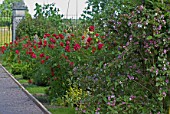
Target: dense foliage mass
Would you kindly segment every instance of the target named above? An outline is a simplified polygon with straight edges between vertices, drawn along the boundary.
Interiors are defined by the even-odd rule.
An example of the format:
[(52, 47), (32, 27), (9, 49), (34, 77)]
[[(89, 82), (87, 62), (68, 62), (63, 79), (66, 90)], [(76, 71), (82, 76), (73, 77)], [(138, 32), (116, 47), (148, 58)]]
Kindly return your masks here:
[(37, 35), (39, 37), (43, 37), (44, 34), (48, 32), (51, 33), (57, 33), (61, 31), (62, 20), (61, 19), (63, 16), (59, 14), (59, 9), (55, 8), (55, 4), (40, 5), (37, 3), (36, 2), (36, 6), (34, 10), (36, 11), (36, 15), (35, 13), (33, 20), (32, 18), (27, 12), (26, 17), (24, 21), (23, 19), (19, 25), (18, 25), (16, 33), (18, 38), (20, 38), (24, 36), (28, 36), (33, 39), (34, 38), (33, 36)]
[[(2, 51), (4, 58), (4, 64), (12, 64), (12, 65), (16, 74), (16, 71), (22, 73), (27, 78), (33, 80), (34, 83), (38, 85), (49, 86), (47, 93), (50, 97), (52, 102), (61, 105), (75, 107), (78, 113), (90, 113), (117, 114), (166, 114), (170, 105), (170, 54), (170, 13), (167, 11), (168, 7), (168, 2), (156, 1), (150, 2), (146, 0), (143, 4), (136, 2), (137, 5), (132, 5), (125, 0), (124, 2), (114, 2), (114, 7), (112, 7), (112, 3), (104, 4), (110, 7), (105, 10), (105, 6), (98, 14), (92, 10), (93, 13), (98, 15), (93, 15), (89, 18), (85, 18), (87, 23), (90, 18), (95, 20), (99, 24), (95, 24), (93, 20), (90, 27), (71, 32), (71, 31), (66, 28), (58, 33), (49, 34), (50, 30), (43, 36), (37, 39), (30, 39), (29, 37), (25, 37), (5, 46), (2, 47)], [(98, 2), (94, 0), (91, 5), (94, 7)], [(100, 2), (101, 4), (105, 2)]]

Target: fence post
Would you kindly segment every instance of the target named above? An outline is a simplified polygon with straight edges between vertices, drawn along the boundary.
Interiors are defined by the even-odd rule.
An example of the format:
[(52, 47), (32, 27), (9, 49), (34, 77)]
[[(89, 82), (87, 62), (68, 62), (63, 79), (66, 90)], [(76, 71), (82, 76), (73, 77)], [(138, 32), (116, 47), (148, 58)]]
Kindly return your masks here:
[(25, 18), (25, 11), (27, 10), (27, 6), (25, 6), (25, 4), (22, 0), (21, 2), (17, 2), (13, 3), (12, 10), (12, 41), (13, 43), (16, 39), (16, 32), (17, 26), (21, 20)]

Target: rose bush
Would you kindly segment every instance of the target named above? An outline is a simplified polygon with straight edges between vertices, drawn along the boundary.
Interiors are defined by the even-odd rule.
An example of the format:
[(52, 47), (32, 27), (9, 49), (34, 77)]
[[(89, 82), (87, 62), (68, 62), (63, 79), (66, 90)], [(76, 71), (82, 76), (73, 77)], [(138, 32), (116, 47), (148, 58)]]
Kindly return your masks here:
[(34, 79), (34, 83), (41, 85), (49, 85), (47, 92), (52, 100), (62, 100), (68, 105), (75, 106), (78, 113), (111, 113), (115, 114), (122, 113), (142, 113), (146, 114), (148, 113), (152, 114), (167, 113), (170, 100), (170, 85), (169, 81), (170, 77), (170, 47), (170, 29), (169, 22), (170, 15), (158, 7), (151, 9), (147, 9), (144, 5), (129, 8), (124, 6), (121, 10), (125, 13), (121, 13), (116, 17), (109, 21), (107, 25), (113, 25), (111, 26), (105, 26), (108, 31), (98, 32), (97, 26), (90, 26), (86, 32), (76, 35), (67, 30), (59, 34), (45, 34), (43, 38), (36, 41), (31, 41), (27, 38), (21, 39), (11, 44), (2, 47), (2, 51), (6, 57), (4, 57), (5, 61), (29, 65), (32, 69), (32, 78)]

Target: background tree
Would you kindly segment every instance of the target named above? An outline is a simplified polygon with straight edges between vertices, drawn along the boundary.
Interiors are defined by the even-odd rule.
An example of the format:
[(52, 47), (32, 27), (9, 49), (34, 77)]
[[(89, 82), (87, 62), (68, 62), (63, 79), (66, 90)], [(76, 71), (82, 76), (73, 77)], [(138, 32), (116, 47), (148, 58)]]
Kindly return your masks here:
[(0, 15), (3, 15), (7, 13), (10, 15), (12, 15), (12, 4), (15, 2), (20, 2), (23, 0), (5, 0), (1, 3), (3, 4), (0, 4)]

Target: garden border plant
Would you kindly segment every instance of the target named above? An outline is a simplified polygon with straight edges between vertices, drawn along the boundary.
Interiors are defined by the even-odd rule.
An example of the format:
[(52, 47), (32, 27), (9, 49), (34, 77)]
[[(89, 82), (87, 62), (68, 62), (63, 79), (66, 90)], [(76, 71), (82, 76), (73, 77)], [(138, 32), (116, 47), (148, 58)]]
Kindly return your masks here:
[(6, 62), (11, 62), (30, 65), (34, 71), (32, 78), (35, 83), (41, 82), (45, 85), (49, 85), (50, 87), (47, 92), (54, 104), (76, 107), (77, 113), (105, 113), (107, 114), (112, 113), (116, 114), (121, 113), (125, 114), (132, 113), (148, 113), (153, 114), (168, 113), (169, 104), (170, 100), (169, 96), (170, 88), (169, 78), (170, 72), (170, 36), (170, 27), (169, 25), (170, 13), (164, 10), (165, 5), (159, 1), (152, 2), (153, 4), (147, 1), (148, 4), (152, 6), (152, 8), (142, 5), (133, 7), (129, 7), (126, 1), (121, 3), (121, 7), (118, 9), (113, 10), (112, 13), (121, 10), (114, 18), (111, 14), (110, 21), (105, 21), (107, 26), (103, 27), (105, 31), (101, 31), (98, 25), (92, 26), (75, 36), (74, 30), (73, 33), (66, 29), (59, 33), (53, 34), (46, 33), (43, 37), (36, 40), (31, 40), (27, 37), (20, 39), (9, 45), (2, 47), (2, 51), (6, 57)]

